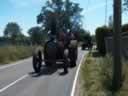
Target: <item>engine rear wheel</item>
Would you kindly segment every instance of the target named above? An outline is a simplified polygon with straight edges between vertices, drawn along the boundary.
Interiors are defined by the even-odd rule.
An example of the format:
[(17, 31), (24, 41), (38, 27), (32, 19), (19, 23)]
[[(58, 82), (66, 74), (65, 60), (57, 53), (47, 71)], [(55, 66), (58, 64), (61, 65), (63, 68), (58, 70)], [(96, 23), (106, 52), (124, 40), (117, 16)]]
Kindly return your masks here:
[(64, 57), (64, 73), (68, 73), (69, 62), (67, 57)]
[(69, 55), (70, 61), (70, 67), (75, 67), (76, 65), (77, 58), (78, 52), (77, 48), (72, 48), (74, 49), (70, 49), (70, 57)]

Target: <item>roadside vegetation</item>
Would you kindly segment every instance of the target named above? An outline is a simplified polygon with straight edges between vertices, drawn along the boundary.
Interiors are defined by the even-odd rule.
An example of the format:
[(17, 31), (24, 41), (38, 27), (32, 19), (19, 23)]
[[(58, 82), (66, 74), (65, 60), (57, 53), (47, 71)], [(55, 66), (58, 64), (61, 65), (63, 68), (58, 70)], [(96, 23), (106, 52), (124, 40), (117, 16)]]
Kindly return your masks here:
[(80, 81), (81, 91), (80, 96), (127, 96), (128, 92), (128, 65), (125, 61), (125, 63), (123, 63), (123, 84), (121, 88), (116, 93), (112, 94), (112, 67), (113, 65), (112, 61), (112, 57), (110, 55), (104, 56), (105, 57), (99, 55), (96, 51), (94, 51), (90, 53), (87, 56), (85, 61), (83, 61), (83, 63), (81, 67), (80, 76)]
[(109, 90), (111, 86), (111, 82), (109, 81), (111, 81), (112, 69), (111, 70), (112, 66), (112, 61), (110, 57), (108, 56), (104, 57), (98, 56), (98, 54), (96, 52), (92, 53), (94, 52), (91, 53), (90, 52), (86, 58), (86, 60), (82, 63), (84, 63), (81, 68), (81, 75), (80, 77), (82, 81), (81, 80), (82, 84), (81, 84), (83, 95), (81, 96), (112, 96), (110, 95), (111, 93)]
[(18, 60), (24, 59), (31, 56), (32, 54), (33, 47), (25, 46), (2, 46), (4, 47), (0, 47), (0, 65), (3, 64), (4, 64), (10, 63)]

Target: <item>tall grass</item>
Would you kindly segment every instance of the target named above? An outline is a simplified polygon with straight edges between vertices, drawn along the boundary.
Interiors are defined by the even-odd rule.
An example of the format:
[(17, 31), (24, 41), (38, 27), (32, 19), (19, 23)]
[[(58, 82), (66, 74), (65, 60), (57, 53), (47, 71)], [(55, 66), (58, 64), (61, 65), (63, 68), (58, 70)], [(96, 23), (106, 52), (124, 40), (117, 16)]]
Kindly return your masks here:
[(116, 96), (128, 96), (128, 62), (125, 62), (124, 60), (123, 67), (123, 83), (121, 88), (116, 94)]
[(84, 61), (82, 66), (81, 69), (80, 75), (81, 83), (80, 83), (82, 91), (81, 90), (82, 94), (81, 96), (128, 96), (128, 62), (124, 61), (122, 63), (123, 68), (122, 77), (122, 86), (118, 91), (113, 94), (112, 94), (111, 90), (112, 86), (112, 70), (113, 64), (112, 57), (109, 55), (108, 55), (104, 57), (103, 57), (99, 55), (95, 55), (93, 54), (94, 52), (91, 53), (87, 55), (89, 56), (87, 56), (85, 61)]
[(15, 61), (26, 58), (32, 55), (32, 52), (33, 48), (32, 47), (24, 46), (3, 46), (5, 47), (0, 47), (0, 64), (5, 64)]
[(112, 61), (111, 56), (102, 57), (98, 56), (99, 57), (93, 57), (93, 55), (91, 52), (86, 58), (86, 59), (83, 63), (82, 67), (81, 68), (81, 74), (80, 76), (82, 84), (81, 82), (82, 93), (84, 93), (80, 96), (112, 96), (110, 89), (111, 88), (112, 72)]

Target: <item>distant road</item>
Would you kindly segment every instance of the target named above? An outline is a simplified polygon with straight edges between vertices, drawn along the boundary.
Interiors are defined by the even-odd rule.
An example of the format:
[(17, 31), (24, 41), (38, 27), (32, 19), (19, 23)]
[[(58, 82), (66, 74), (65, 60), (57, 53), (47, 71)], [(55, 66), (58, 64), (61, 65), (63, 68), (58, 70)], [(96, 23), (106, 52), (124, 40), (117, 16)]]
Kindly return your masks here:
[[(25, 60), (24, 60), (11, 65), (0, 66), (0, 96), (70, 96), (72, 89), (73, 84), (76, 72), (76, 71), (78, 67), (77, 67), (70, 69), (69, 68), (69, 73), (63, 76), (59, 75), (63, 70), (64, 69), (51, 68), (42, 70), (40, 77), (33, 73), (32, 63), (32, 59), (30, 58)], [(82, 51), (79, 49), (78, 59), (77, 62), (77, 66), (78, 66), (80, 62), (83, 55), (87, 54), (87, 51)]]

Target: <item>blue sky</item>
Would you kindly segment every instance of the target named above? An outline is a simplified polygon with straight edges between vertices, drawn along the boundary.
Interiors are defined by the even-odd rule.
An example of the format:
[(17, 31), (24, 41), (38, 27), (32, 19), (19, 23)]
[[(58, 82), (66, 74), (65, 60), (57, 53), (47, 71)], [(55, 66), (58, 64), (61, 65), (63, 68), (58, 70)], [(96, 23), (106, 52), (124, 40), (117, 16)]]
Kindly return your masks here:
[[(45, 1), (46, 0), (1, 0), (0, 3), (0, 35), (1, 37), (3, 35), (3, 31), (5, 27), (8, 22), (17, 22), (20, 26), (22, 28), (22, 32), (27, 35), (27, 30), (32, 27), (37, 25), (36, 21), (36, 17), (40, 12), (41, 8)], [(91, 34), (93, 34), (95, 33), (95, 29), (99, 26), (101, 26), (105, 24), (105, 1), (107, 0), (73, 0), (74, 2), (78, 2), (83, 9), (82, 15), (85, 17), (82, 19), (83, 25), (83, 27), (91, 32)], [(112, 10), (113, 0), (108, 0), (107, 18), (108, 17), (113, 14)], [(128, 21), (127, 15), (125, 14), (123, 14), (122, 19), (123, 23), (127, 23)]]

